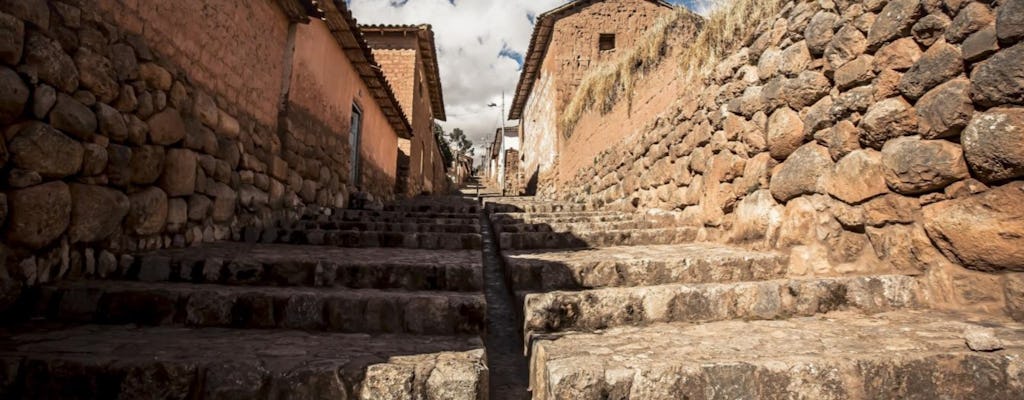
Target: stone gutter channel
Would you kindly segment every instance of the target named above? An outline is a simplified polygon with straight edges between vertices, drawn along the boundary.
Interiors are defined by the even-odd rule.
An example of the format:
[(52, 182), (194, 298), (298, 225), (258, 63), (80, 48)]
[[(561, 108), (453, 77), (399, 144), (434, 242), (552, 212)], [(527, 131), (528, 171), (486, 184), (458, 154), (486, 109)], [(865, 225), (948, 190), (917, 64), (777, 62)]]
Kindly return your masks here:
[(527, 360), (523, 353), (523, 341), (519, 334), (520, 330), (515, 298), (506, 281), (505, 269), (488, 211), (482, 209), (480, 213), (480, 222), (483, 245), (482, 255), (484, 287), (487, 306), (487, 322), (486, 333), (484, 338), (490, 375), (489, 380), (490, 400), (516, 400), (529, 399), (529, 372)]

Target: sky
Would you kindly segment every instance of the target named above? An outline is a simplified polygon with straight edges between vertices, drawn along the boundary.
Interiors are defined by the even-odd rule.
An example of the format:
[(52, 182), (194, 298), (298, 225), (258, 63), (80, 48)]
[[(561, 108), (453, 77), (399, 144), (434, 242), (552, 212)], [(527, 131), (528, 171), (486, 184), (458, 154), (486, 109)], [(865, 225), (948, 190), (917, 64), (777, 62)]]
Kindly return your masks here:
[[(501, 123), (501, 118), (507, 117), (522, 65), (523, 54), (527, 51), (536, 16), (564, 4), (568, 0), (348, 0), (350, 8), (360, 24), (431, 24), (435, 33), (447, 120), (441, 123), (447, 132), (460, 127), (475, 144), (477, 156), (481, 155)], [(673, 3), (683, 5), (699, 13), (706, 13), (711, 0), (668, 0)], [(501, 116), (502, 92), (504, 92), (505, 113)], [(510, 127), (517, 121), (505, 121)], [(487, 107), (493, 103), (500, 107)]]

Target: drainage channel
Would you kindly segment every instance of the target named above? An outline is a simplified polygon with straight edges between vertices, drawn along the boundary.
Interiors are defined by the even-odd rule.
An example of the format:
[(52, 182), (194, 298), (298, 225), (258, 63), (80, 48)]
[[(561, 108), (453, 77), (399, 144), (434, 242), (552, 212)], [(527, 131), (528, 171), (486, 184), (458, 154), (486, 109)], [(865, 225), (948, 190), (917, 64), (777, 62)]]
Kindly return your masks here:
[(483, 272), (485, 295), (487, 306), (487, 332), (484, 339), (487, 353), (489, 372), (490, 400), (518, 400), (529, 399), (529, 371), (527, 361), (522, 352), (523, 346), (516, 309), (517, 303), (506, 282), (503, 263), (488, 212), (482, 209), (480, 216), (481, 231), (483, 238)]

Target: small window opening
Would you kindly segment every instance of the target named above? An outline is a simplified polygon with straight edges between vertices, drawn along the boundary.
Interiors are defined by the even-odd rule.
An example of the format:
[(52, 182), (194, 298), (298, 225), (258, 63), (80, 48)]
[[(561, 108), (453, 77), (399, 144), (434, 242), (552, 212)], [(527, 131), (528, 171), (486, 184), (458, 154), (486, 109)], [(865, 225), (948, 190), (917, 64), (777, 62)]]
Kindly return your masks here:
[(616, 43), (615, 34), (599, 34), (599, 51), (610, 51), (615, 49)]

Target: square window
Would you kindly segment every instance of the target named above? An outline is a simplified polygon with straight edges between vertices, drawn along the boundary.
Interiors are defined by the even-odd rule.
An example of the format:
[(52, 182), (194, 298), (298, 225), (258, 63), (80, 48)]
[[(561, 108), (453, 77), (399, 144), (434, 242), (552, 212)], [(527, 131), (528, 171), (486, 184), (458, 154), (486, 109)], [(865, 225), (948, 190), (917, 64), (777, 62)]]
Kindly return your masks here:
[(599, 51), (609, 51), (614, 50), (616, 46), (615, 39), (615, 34), (599, 34)]

